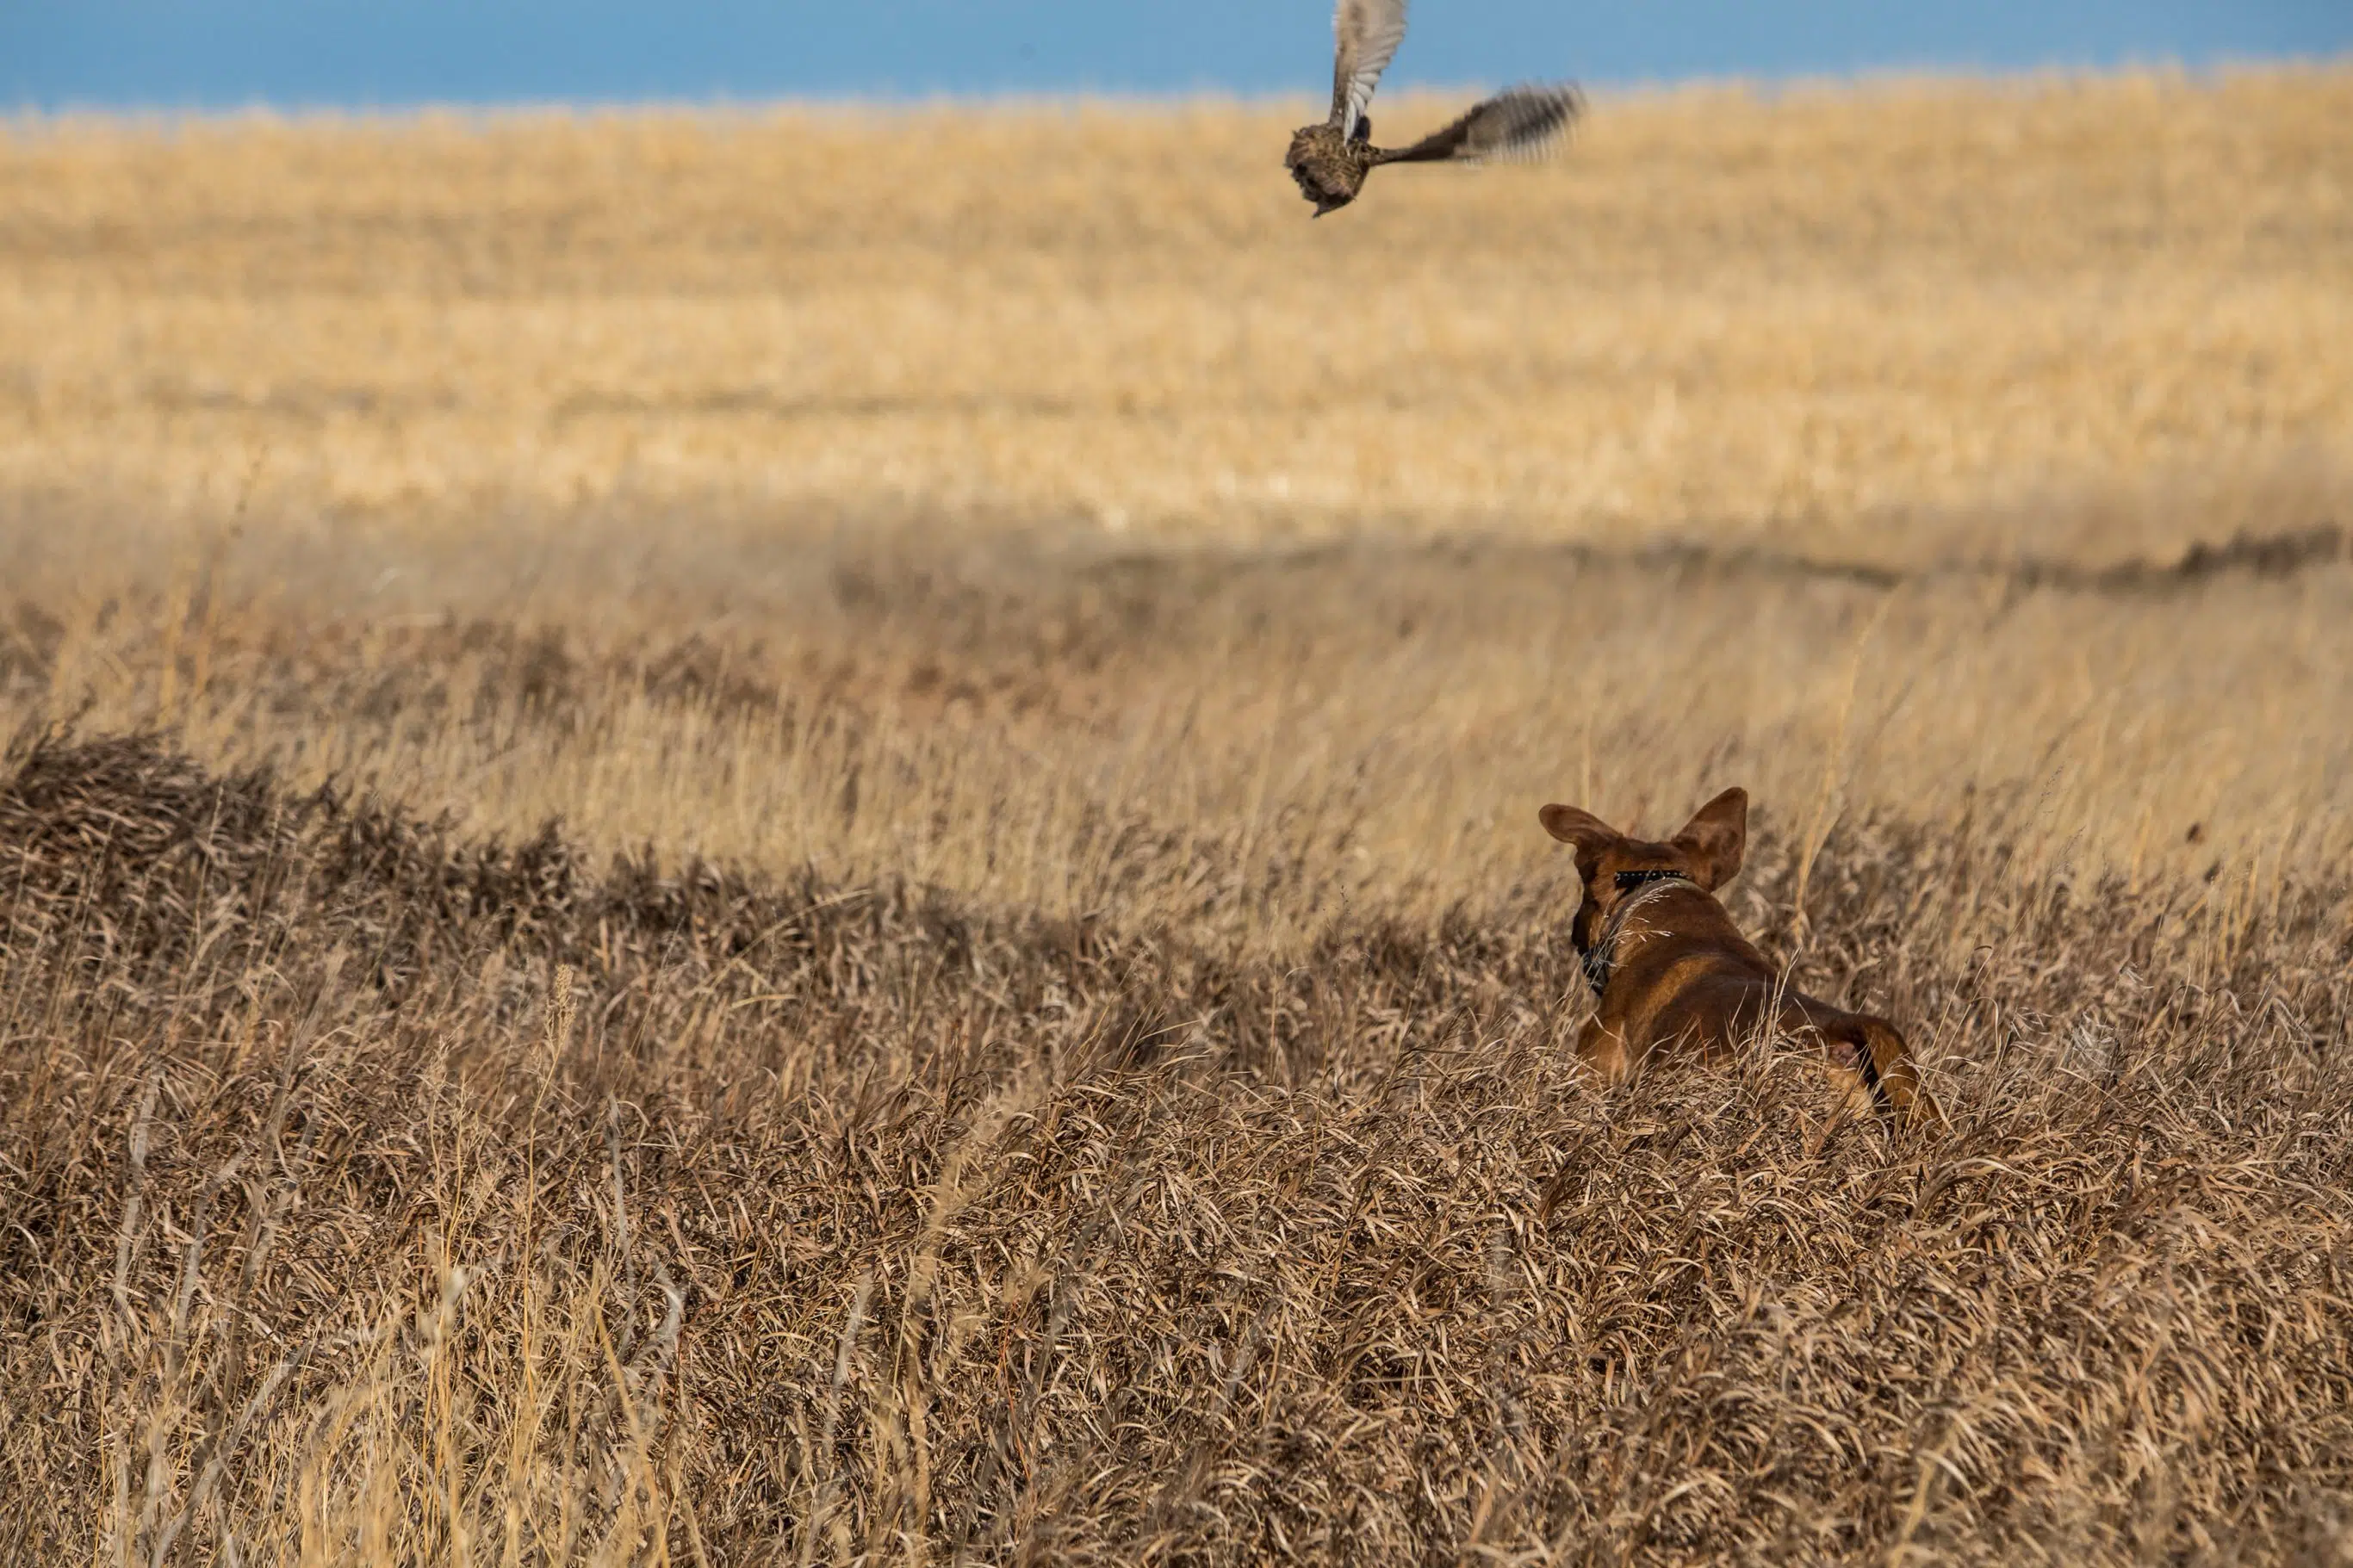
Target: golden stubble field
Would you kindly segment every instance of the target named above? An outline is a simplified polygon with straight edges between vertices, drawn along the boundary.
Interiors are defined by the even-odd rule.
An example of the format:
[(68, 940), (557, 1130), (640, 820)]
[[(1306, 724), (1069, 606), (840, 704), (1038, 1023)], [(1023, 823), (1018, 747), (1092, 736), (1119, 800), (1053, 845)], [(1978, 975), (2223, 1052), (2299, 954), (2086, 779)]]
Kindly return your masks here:
[[(2353, 74), (2343, 68), (1604, 96), (1568, 156), (1541, 168), (1405, 172), (1313, 225), (1278, 166), (1298, 105), (1194, 104), (16, 124), (0, 146), (0, 1555), (150, 1563), (1493, 1560), (2345, 1561), (2353, 1556)], [(1901, 1021), (1954, 1121), (1917, 1134), (1841, 1123), (1768, 1041), (1750, 1058), (1603, 1091), (1567, 1055), (1587, 1005), (1564, 927), (1577, 892), (1534, 810), (1560, 798), (1657, 830), (1729, 782), (1757, 795), (1760, 837), (1732, 907), (1808, 986)]]
[[(2314, 69), (2235, 75), (1605, 98), (1570, 157), (1545, 169), (1409, 174), (1349, 221), (1310, 224), (1272, 170), (1302, 105), (275, 121), (20, 124), (0, 155), (11, 199), (0, 230), (0, 473), (12, 489), (121, 499), (188, 517), (227, 506), (263, 448), (257, 504), (398, 522), (618, 506), (839, 510), (1237, 538), (1389, 528), (1603, 538), (1756, 528), (1870, 555), (2144, 544), (2138, 532), (2081, 512), (2157, 500), (2161, 542), (2268, 510), (2274, 487), (2330, 486), (2353, 424), (2348, 309), (2348, 75)], [(2031, 534), (1987, 515), (2018, 500), (2063, 503)], [(1965, 533), (1922, 525), (1958, 510)]]

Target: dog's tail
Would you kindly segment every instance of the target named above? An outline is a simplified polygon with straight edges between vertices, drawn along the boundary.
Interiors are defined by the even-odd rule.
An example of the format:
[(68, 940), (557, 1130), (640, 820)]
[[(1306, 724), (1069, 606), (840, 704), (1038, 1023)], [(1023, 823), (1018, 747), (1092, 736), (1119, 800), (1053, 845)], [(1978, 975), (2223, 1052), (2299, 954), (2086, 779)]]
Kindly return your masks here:
[(1850, 1048), (1852, 1066), (1878, 1110), (1902, 1122), (1914, 1125), (1941, 1121), (1942, 1116), (1920, 1079), (1905, 1037), (1894, 1026), (1875, 1017), (1858, 1016), (1843, 1043)]

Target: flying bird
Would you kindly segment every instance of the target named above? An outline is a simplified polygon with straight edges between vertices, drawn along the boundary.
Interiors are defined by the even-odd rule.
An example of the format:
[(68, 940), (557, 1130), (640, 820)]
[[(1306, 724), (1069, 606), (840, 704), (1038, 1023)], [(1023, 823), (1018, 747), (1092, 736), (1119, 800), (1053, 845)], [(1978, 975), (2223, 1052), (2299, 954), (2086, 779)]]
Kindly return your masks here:
[(1285, 163), (1318, 217), (1355, 200), (1371, 169), (1385, 163), (1525, 158), (1550, 149), (1580, 112), (1583, 100), (1573, 84), (1514, 86), (1480, 103), (1444, 128), (1402, 150), (1374, 147), (1366, 109), (1406, 32), (1407, 0), (1339, 0), (1335, 13), (1335, 55), (1333, 100), (1328, 120), (1296, 131)]

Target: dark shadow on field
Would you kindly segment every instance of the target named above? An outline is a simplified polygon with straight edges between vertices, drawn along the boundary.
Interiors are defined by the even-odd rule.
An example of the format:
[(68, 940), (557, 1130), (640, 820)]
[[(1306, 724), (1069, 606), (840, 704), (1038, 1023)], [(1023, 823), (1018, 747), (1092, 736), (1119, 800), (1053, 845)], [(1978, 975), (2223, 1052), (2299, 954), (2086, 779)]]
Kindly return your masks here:
[[(1432, 561), (1490, 563), (1522, 572), (1612, 568), (1728, 579), (1816, 580), (1880, 589), (1942, 583), (1985, 583), (2021, 591), (2047, 590), (2126, 596), (2179, 593), (2227, 576), (2277, 581), (2353, 559), (2353, 543), (2338, 524), (2325, 522), (2304, 528), (2268, 533), (2241, 532), (2221, 542), (2198, 542), (2170, 560), (2137, 558), (2095, 566), (2055, 557), (1951, 561), (1909, 567), (1787, 552), (1756, 545), (1667, 541), (1621, 549), (1590, 543), (1516, 544), (1498, 542), (1391, 548), (1397, 557), (1409, 562), (1417, 554)], [(1230, 560), (1221, 569), (1234, 574), (1266, 569), (1295, 571), (1367, 555), (1366, 545), (1352, 542)], [(1170, 561), (1166, 554), (1138, 554), (1107, 560), (1093, 569), (1107, 576), (1165, 572)]]

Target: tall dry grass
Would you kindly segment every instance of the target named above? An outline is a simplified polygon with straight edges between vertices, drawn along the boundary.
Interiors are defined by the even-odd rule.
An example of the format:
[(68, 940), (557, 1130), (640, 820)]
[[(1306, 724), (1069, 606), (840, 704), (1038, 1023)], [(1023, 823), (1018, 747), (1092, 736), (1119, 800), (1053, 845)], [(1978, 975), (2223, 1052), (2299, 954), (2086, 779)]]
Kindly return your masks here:
[[(2353, 1313), (2347, 1292), (2348, 898), (2341, 874), (2287, 879), (2268, 903), (2022, 874), (2001, 813), (1936, 825), (1850, 824), (1811, 860), (1800, 979), (1905, 1018), (1956, 1124), (1914, 1138), (1835, 1120), (1799, 1061), (1764, 1055), (1598, 1092), (1567, 1050), (1584, 1003), (1546, 882), (1432, 926), (1360, 910), (1289, 952), (986, 905), (912, 886), (600, 861), (555, 835), (491, 846), (339, 795), (215, 776), (140, 741), (19, 745), (0, 803), (8, 884), (5, 1339), (5, 1539), (26, 1559), (370, 1562), (1507, 1556), (1514, 1559), (2341, 1560), (2353, 1488)], [(1121, 851), (1144, 907), (1187, 898), (1281, 908), (1295, 887), (1140, 837)], [(1810, 845), (1777, 837), (1755, 855), (1736, 906), (1752, 928), (1783, 927)]]
[[(0, 1557), (151, 1563), (1411, 1559), (2339, 1562), (2351, 1556), (2353, 807), (2344, 70), (1620, 100), (1561, 165), (1413, 181), (1310, 227), (1271, 163), (1288, 113), (1251, 108), (17, 126), (0, 158)], [(1575, 889), (1533, 818), (1554, 797), (1659, 827), (1731, 781), (1761, 802), (1735, 913), (1811, 988), (1902, 1021), (1955, 1124), (1913, 1136), (1844, 1122), (1771, 1052), (1600, 1092), (1567, 1056), (1585, 1003), (1564, 928)]]

